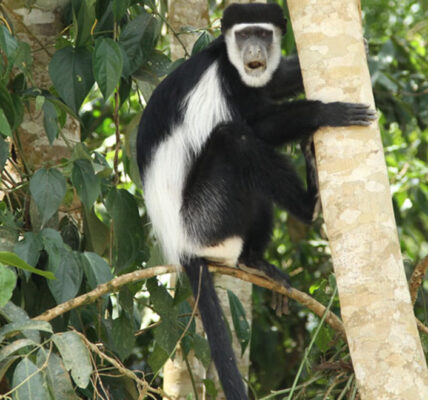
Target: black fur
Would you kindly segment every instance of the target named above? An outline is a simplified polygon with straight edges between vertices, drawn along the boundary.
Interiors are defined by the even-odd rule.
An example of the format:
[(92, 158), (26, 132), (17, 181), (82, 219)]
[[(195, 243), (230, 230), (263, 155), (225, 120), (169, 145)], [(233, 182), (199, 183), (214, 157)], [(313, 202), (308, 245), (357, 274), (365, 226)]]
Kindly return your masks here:
[[(242, 237), (245, 243), (239, 260), (289, 286), (286, 275), (263, 260), (263, 253), (269, 241), (272, 227), (272, 203), (274, 202), (308, 224), (311, 220), (317, 197), (317, 187), (313, 171), (307, 174), (309, 181), (306, 188), (288, 159), (275, 148), (290, 141), (307, 139), (321, 126), (367, 125), (375, 118), (366, 106), (338, 102), (326, 104), (318, 101), (277, 102), (302, 90), (302, 80), (297, 57), (282, 60), (271, 81), (263, 88), (248, 87), (244, 84), (235, 68), (228, 59), (224, 37), (220, 36), (209, 46), (181, 65), (160, 84), (153, 94), (144, 112), (139, 129), (137, 148), (140, 171), (143, 177), (158, 147), (183, 119), (183, 99), (196, 85), (203, 74), (214, 62), (218, 62), (218, 77), (233, 120), (215, 127), (200, 153), (193, 155), (181, 199), (181, 216), (189, 236), (206, 246), (213, 246), (232, 236)], [(205, 261), (188, 253), (181, 261), (190, 281), (196, 298), (201, 270), (202, 275), (199, 309), (210, 345), (213, 358), (228, 400), (248, 399), (237, 368), (219, 305)], [(285, 29), (282, 13), (279, 7), (274, 5), (249, 4), (229, 6), (223, 18), (223, 30), (238, 22), (271, 22)], [(163, 168), (174, 168), (173, 164)]]
[(195, 299), (199, 297), (198, 306), (200, 310), (204, 310), (201, 314), (203, 325), (208, 338), (212, 359), (217, 367), (217, 371), (225, 393), (228, 399), (239, 400), (243, 400), (247, 398), (245, 388), (240, 374), (236, 366), (236, 362), (227, 328), (219, 301), (213, 285), (212, 279), (208, 271), (207, 262), (200, 258), (191, 258), (182, 261), (183, 268), (188, 276), (194, 293)]
[(222, 20), (222, 33), (224, 33), (234, 25), (241, 23), (272, 23), (282, 30), (282, 34), (286, 34), (286, 28), (287, 20), (284, 19), (281, 7), (277, 4), (272, 3), (268, 4), (263, 4), (257, 3), (247, 4), (243, 8), (241, 4), (235, 4), (229, 6), (224, 12)]

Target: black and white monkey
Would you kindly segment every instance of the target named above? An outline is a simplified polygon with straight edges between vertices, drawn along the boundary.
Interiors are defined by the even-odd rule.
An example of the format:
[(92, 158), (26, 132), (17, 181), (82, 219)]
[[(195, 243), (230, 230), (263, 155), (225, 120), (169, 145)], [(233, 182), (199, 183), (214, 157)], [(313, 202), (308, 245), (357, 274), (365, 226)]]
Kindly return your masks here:
[(263, 259), (263, 253), (269, 241), (272, 227), (272, 203), (276, 203), (304, 222), (311, 222), (317, 195), (315, 179), (309, 179), (306, 188), (288, 159), (275, 148), (291, 141), (307, 139), (321, 126), (369, 125), (376, 116), (366, 105), (339, 102), (329, 103), (308, 100), (279, 102), (275, 99), (289, 96), (302, 88), (302, 80), (297, 57), (281, 58), (281, 39), (286, 30), (286, 21), (278, 4), (233, 4), (225, 10), (222, 21), (222, 35), (207, 47), (174, 70), (155, 90), (143, 114), (139, 128), (137, 148), (147, 210), (155, 233), (163, 249), (167, 262), (182, 265), (189, 278), (195, 297), (200, 289), (198, 307), (225, 395), (230, 400), (247, 399), (246, 390), (238, 370), (217, 296), (207, 266), (208, 261), (234, 266), (238, 261), (288, 285), (286, 275)]

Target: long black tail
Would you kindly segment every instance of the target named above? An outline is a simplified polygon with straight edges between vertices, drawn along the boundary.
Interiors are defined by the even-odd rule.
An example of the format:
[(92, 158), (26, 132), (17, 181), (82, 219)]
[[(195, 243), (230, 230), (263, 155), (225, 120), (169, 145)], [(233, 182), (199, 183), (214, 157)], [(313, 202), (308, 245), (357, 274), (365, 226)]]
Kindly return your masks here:
[(207, 335), (211, 352), (211, 356), (215, 364), (223, 390), (227, 400), (248, 400), (245, 387), (237, 366), (227, 328), (217, 295), (214, 288), (213, 282), (208, 270), (207, 262), (201, 258), (192, 258), (182, 262), (182, 264), (191, 284), (195, 299), (198, 297), (198, 289), (200, 289), (198, 304), (199, 311), (205, 331)]

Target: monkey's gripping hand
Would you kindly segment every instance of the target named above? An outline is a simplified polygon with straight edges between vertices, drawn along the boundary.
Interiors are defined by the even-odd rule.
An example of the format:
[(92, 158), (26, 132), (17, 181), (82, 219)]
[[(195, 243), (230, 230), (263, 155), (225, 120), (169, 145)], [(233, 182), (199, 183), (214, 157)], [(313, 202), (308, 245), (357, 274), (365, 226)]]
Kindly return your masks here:
[(333, 102), (331, 103), (322, 103), (322, 109), (319, 114), (320, 118), (320, 126), (331, 126), (335, 127), (344, 126), (367, 126), (377, 119), (377, 115), (375, 110), (371, 109), (369, 105), (357, 103), (337, 102)]

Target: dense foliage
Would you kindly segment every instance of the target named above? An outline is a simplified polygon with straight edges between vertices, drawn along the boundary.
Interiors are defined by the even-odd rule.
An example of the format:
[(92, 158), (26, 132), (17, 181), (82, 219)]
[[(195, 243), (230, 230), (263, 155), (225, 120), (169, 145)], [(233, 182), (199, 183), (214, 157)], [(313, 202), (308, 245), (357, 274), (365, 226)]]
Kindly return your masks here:
[[(192, 349), (205, 366), (209, 361), (207, 342), (195, 330), (186, 282), (181, 282), (174, 291), (168, 291), (156, 278), (122, 287), (117, 293), (100, 297), (96, 301), (63, 314), (49, 323), (30, 319), (57, 305), (89, 291), (119, 275), (163, 263), (148, 226), (135, 158), (136, 127), (143, 108), (159, 81), (182, 60), (171, 62), (169, 50), (170, 34), (179, 35), (167, 23), (167, 2), (150, 0), (72, 0), (63, 11), (64, 30), (57, 32), (49, 66), (52, 87), (35, 86), (33, 58), (36, 51), (16, 35), (9, 8), (0, 5), (0, 337), (0, 390), (7, 398), (68, 399), (86, 398), (133, 399), (146, 390), (154, 395), (161, 382), (160, 369), (181, 339), (184, 356)], [(428, 18), (422, 2), (408, 0), (365, 0), (362, 5), (365, 29), (370, 51), (369, 62), (390, 178), (398, 228), (407, 272), (428, 252), (428, 65), (427, 56)], [(249, 383), (256, 397), (261, 397), (271, 390), (291, 387), (300, 365), (299, 382), (293, 395), (311, 399), (356, 398), (356, 388), (346, 344), (303, 305), (291, 303), (288, 317), (277, 317), (269, 307), (270, 292), (255, 287), (253, 298), (253, 324), (251, 332), (252, 369)], [(310, 294), (339, 314), (329, 252), (321, 218), (310, 228), (302, 226), (279, 209), (268, 258), (289, 272), (294, 286)], [(77, 143), (67, 141), (68, 155), (55, 162), (47, 158), (37, 167), (29, 165), (20, 134), (25, 115), (30, 111), (43, 117), (46, 140), (52, 146), (64, 139), (62, 132), (67, 121), (74, 118), (81, 127), (81, 140)], [(192, 51), (197, 52), (218, 34), (218, 17), (225, 5), (210, 0), (211, 26), (203, 28)], [(248, 345), (250, 328), (242, 320), (242, 306), (231, 291), (228, 297), (236, 320), (235, 328), (243, 346)], [(425, 297), (420, 295), (416, 307), (417, 316), (424, 322), (427, 318)], [(293, 52), (294, 46), (292, 33), (284, 42), (284, 51)], [(295, 148), (286, 148), (294, 156), (303, 173), (303, 163)], [(214, 394), (215, 388), (207, 381), (207, 389)], [(314, 344), (309, 352), (304, 351), (312, 339)]]

